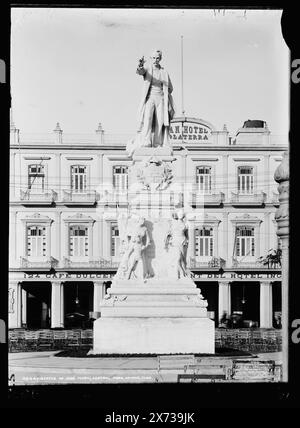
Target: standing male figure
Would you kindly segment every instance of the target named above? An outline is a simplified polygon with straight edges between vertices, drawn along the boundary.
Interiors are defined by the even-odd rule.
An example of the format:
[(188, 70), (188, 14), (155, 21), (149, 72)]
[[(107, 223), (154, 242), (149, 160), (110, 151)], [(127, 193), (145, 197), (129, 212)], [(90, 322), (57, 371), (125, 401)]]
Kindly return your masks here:
[[(152, 65), (148, 67), (144, 67), (144, 59), (141, 59), (136, 72), (144, 77), (144, 84), (142, 98), (139, 113), (139, 129), (141, 141), (141, 146), (151, 147), (164, 146), (169, 146), (168, 136), (170, 120), (174, 117), (174, 104), (171, 94), (173, 90), (172, 84), (169, 76), (167, 72), (160, 64), (162, 57), (162, 52), (156, 49), (151, 56)], [(152, 140), (152, 133), (155, 134)]]

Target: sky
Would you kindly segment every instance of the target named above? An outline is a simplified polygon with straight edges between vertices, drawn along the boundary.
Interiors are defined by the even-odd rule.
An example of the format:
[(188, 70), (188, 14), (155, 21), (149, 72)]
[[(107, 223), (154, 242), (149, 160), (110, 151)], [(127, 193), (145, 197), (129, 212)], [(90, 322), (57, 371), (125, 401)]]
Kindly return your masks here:
[(142, 77), (135, 73), (139, 58), (144, 55), (148, 63), (151, 52), (155, 49), (163, 50), (162, 64), (169, 73), (174, 87), (173, 97), (175, 102), (177, 116), (181, 116), (182, 109), (181, 86), (181, 36), (183, 36), (183, 76), (184, 108), (186, 116), (201, 118), (211, 123), (220, 131), (225, 123), (230, 133), (234, 135), (247, 119), (258, 119), (266, 121), (273, 135), (287, 135), (289, 127), (289, 50), (282, 36), (280, 23), (282, 11), (275, 10), (236, 10), (216, 11), (212, 10), (112, 9), (12, 8), (11, 23), (11, 87), (13, 119), (20, 133), (50, 133), (58, 121), (65, 133), (94, 133), (100, 121), (106, 133), (118, 134), (135, 132), (137, 128), (137, 113), (142, 91)]

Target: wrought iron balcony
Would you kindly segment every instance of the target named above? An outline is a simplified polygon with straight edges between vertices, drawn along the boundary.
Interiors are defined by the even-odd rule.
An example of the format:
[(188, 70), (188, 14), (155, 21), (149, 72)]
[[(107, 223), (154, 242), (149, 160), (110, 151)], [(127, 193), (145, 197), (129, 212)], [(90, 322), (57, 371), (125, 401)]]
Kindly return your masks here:
[(103, 258), (87, 260), (88, 261), (80, 261), (74, 260), (64, 257), (62, 262), (63, 266), (61, 267), (66, 268), (110, 268), (117, 269), (119, 265), (119, 262), (109, 259), (108, 260)]
[(47, 191), (41, 192), (31, 192), (29, 189), (25, 191), (21, 190), (20, 191), (20, 200), (24, 203), (22, 204), (35, 205), (50, 205), (57, 200), (57, 194), (55, 191), (51, 189)]
[(63, 203), (73, 205), (81, 204), (86, 205), (93, 205), (97, 202), (98, 198), (98, 193), (94, 190), (87, 190), (83, 192), (76, 192), (72, 190), (63, 190), (62, 193), (62, 199)]
[(261, 268), (263, 267), (262, 264), (259, 259), (249, 260), (239, 260), (235, 258), (232, 258), (232, 268)]
[(225, 198), (225, 194), (221, 192), (213, 194), (204, 194), (195, 189), (190, 193), (189, 198), (189, 205), (196, 206), (202, 206), (200, 205), (209, 206), (216, 206), (220, 205), (224, 202)]
[(212, 259), (208, 261), (201, 261), (201, 259), (199, 259), (191, 257), (190, 259), (189, 268), (193, 269), (194, 268), (222, 268), (226, 267), (226, 261), (223, 259), (219, 257), (212, 257)]
[(105, 191), (101, 196), (100, 194), (99, 203), (104, 204), (127, 204), (128, 202), (129, 194), (128, 196), (128, 192), (125, 188), (125, 190), (121, 190)]
[(232, 205), (251, 206), (260, 206), (264, 204), (266, 200), (266, 193), (262, 192), (255, 194), (243, 194), (231, 192), (231, 197), (230, 202)]
[(59, 263), (57, 259), (56, 259), (51, 256), (50, 258), (43, 260), (32, 260), (24, 257), (20, 257), (20, 267), (23, 268), (36, 268), (40, 269), (44, 268), (48, 269), (57, 267)]

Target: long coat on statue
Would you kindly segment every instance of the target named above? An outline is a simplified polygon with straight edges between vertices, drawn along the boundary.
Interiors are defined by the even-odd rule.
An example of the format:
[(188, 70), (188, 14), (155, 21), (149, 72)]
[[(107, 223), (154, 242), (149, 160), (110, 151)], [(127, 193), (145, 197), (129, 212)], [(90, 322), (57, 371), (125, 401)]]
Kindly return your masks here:
[[(173, 87), (169, 75), (165, 69), (162, 66), (160, 69), (163, 82), (164, 111), (164, 126), (169, 126), (170, 121), (174, 116), (175, 112), (173, 99), (171, 94), (173, 90)], [(138, 128), (139, 132), (142, 129), (144, 121), (144, 115), (146, 102), (152, 79), (152, 71), (153, 67), (151, 66), (149, 67), (144, 67), (140, 69), (137, 69), (137, 74), (143, 75), (144, 80), (144, 84), (142, 93), (142, 97), (139, 109), (138, 120)]]

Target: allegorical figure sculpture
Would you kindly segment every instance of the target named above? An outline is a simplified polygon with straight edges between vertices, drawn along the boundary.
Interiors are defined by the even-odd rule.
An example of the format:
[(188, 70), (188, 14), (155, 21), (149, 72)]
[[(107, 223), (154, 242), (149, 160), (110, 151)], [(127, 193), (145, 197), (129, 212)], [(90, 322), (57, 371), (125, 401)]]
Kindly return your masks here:
[(169, 129), (170, 121), (174, 116), (175, 111), (172, 95), (173, 87), (168, 73), (160, 64), (162, 57), (162, 52), (159, 50), (155, 50), (150, 57), (152, 64), (145, 67), (145, 62), (144, 57), (140, 60), (137, 68), (136, 73), (143, 76), (144, 82), (141, 102), (139, 109), (139, 118), (138, 135), (135, 140), (131, 141), (127, 148), (130, 154), (138, 147), (150, 147), (169, 146)]
[(176, 212), (172, 216), (172, 222), (169, 230), (165, 239), (165, 247), (168, 251), (170, 245), (174, 248), (177, 268), (177, 272), (178, 278), (183, 277), (189, 276), (187, 269), (187, 265), (186, 261), (188, 242), (188, 228), (185, 221), (185, 215), (183, 211)]
[(141, 217), (137, 219), (127, 218), (119, 218), (118, 223), (122, 241), (121, 244), (123, 248), (123, 253), (119, 267), (116, 276), (123, 279), (129, 279), (133, 276), (136, 278), (135, 271), (139, 262), (142, 262), (144, 273), (144, 277), (147, 277), (145, 257), (144, 251), (148, 247), (150, 240), (147, 228), (145, 225), (145, 219)]

